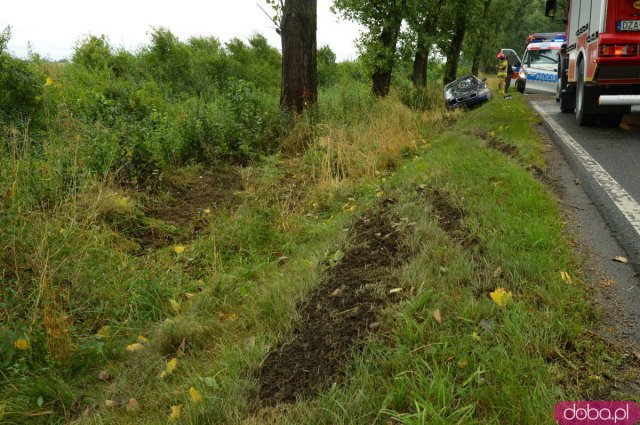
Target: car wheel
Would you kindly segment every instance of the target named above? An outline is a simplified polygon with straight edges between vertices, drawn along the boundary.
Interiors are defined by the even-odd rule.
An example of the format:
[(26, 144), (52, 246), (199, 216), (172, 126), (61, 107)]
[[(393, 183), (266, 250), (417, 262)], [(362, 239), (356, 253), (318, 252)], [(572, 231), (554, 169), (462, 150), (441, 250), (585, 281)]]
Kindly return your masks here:
[(577, 123), (582, 126), (591, 126), (597, 123), (598, 114), (588, 113), (585, 112), (585, 107), (590, 102), (591, 98), (585, 85), (585, 80), (583, 63), (582, 60), (578, 63), (578, 76), (576, 86), (575, 114)]
[(524, 93), (526, 84), (526, 81), (523, 81), (519, 79), (516, 82), (516, 88), (519, 93)]

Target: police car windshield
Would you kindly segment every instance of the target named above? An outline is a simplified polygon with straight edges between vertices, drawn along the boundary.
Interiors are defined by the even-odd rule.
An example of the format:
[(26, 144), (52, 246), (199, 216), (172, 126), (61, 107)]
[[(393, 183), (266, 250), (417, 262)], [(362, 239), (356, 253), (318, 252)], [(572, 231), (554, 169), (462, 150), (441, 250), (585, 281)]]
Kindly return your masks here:
[(531, 50), (527, 52), (527, 57), (525, 61), (529, 66), (544, 65), (552, 65), (557, 64), (558, 50), (544, 49), (546, 50)]

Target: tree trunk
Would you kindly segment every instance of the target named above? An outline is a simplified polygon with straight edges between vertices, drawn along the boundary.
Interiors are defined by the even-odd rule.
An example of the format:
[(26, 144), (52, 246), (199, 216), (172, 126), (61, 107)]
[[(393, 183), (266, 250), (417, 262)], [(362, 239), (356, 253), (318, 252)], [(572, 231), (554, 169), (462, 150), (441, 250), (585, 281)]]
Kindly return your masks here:
[(281, 109), (301, 113), (308, 107), (316, 103), (317, 99), (317, 43), (316, 39), (317, 21), (317, 0), (286, 0), (284, 5), (281, 23), (282, 57), (282, 83), (280, 104)]
[(454, 34), (447, 53), (447, 60), (445, 69), (444, 84), (447, 84), (453, 81), (457, 78), (457, 73), (462, 45), (464, 40), (466, 29), (467, 11), (464, 7), (460, 7), (455, 20)]
[(427, 68), (429, 52), (429, 46), (422, 40), (418, 42), (413, 66), (413, 70), (412, 81), (415, 89), (423, 89), (426, 87), (427, 79)]
[(398, 37), (406, 6), (406, 0), (396, 1), (396, 7), (392, 8), (390, 15), (383, 26), (380, 36), (379, 41), (382, 47), (377, 54), (376, 59), (376, 65), (372, 77), (372, 91), (375, 96), (382, 97), (388, 95), (390, 88), (393, 67), (395, 60), (395, 54)]
[[(482, 40), (481, 34), (478, 34), (478, 44), (474, 52), (473, 56), (471, 73), (477, 76), (479, 71), (480, 62), (484, 48), (484, 44)], [(484, 5), (482, 17), (482, 23), (487, 21), (492, 0), (484, 0)]]

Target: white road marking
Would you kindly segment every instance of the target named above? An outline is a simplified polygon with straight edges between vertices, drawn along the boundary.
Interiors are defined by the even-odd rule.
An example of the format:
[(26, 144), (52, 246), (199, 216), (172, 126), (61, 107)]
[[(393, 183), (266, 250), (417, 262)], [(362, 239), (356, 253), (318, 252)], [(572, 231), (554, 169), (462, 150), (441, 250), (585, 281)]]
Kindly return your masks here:
[(546, 112), (542, 108), (537, 102), (532, 102), (534, 109), (546, 120), (549, 125), (561, 140), (580, 161), (586, 169), (603, 189), (623, 215), (633, 227), (640, 237), (640, 206), (636, 200), (569, 134)]

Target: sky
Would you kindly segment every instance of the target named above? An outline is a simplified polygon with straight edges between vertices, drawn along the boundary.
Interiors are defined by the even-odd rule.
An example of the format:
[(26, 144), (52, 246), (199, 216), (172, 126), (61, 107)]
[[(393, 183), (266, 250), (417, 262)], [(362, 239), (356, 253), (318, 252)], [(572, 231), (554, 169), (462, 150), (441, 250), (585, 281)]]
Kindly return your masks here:
[[(265, 10), (270, 11), (263, 0), (112, 0), (108, 1), (68, 0), (47, 1), (41, 0), (0, 0), (0, 32), (9, 24), (12, 36), (8, 46), (10, 52), (19, 57), (27, 57), (30, 43), (32, 51), (48, 59), (56, 60), (70, 57), (78, 40), (87, 35), (106, 35), (112, 46), (132, 51), (149, 42), (149, 32), (152, 27), (166, 27), (182, 41), (192, 36), (213, 36), (225, 42), (235, 37), (245, 40), (255, 33), (262, 33), (274, 47), (280, 48), (280, 40), (266, 14), (257, 6), (258, 2)], [(318, 0), (318, 27), (317, 38), (318, 46), (328, 44), (337, 55), (338, 60), (348, 60), (357, 58), (355, 41), (361, 30), (357, 24), (340, 19), (330, 11), (331, 0)]]

